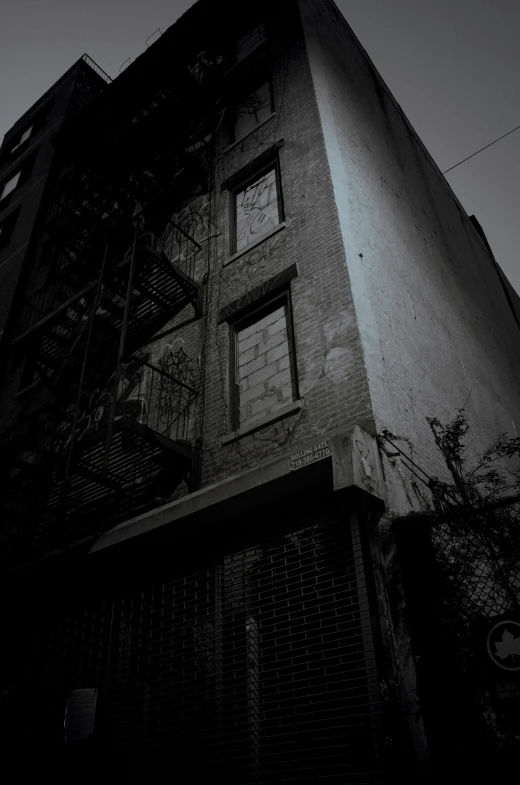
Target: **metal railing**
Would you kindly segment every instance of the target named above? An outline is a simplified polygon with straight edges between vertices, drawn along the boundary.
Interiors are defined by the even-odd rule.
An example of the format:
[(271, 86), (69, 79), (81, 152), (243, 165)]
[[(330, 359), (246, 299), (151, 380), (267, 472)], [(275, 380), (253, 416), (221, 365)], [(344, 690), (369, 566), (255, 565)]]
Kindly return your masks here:
[(94, 289), (95, 281), (81, 289), (79, 283), (66, 278), (62, 278), (40, 288), (29, 297), (23, 305), (17, 332), (20, 335), (42, 321), (48, 316), (62, 307), (70, 300), (76, 299), (83, 302), (76, 303), (76, 307), (67, 309), (66, 316), (70, 316), (71, 326), (77, 322), (78, 314), (86, 310), (87, 302), (84, 295), (88, 294), (87, 289)]
[(31, 494), (31, 483), (40, 483), (47, 470), (65, 464), (70, 450), (74, 449), (81, 453), (82, 446), (90, 437), (107, 431), (112, 411), (115, 427), (136, 423), (171, 440), (187, 441), (189, 434), (191, 405), (197, 394), (191, 360), (181, 349), (175, 354), (169, 354), (158, 366), (150, 364), (148, 355), (134, 356), (125, 363), (120, 374), (115, 407), (111, 407), (114, 377), (110, 378), (105, 385), (85, 391), (80, 398), (76, 416), (76, 405), (70, 398), (57, 402), (40, 411), (0, 437), (0, 461), (7, 490), (17, 488), (19, 493)]
[(190, 278), (195, 279), (197, 255), (202, 248), (198, 241), (185, 229), (172, 220), (170, 220), (165, 231), (160, 239), (156, 241), (157, 249), (161, 252)]
[(81, 56), (80, 60), (82, 60), (90, 66), (97, 74), (103, 78), (103, 80), (109, 84), (112, 82), (112, 78), (87, 54), (85, 53)]

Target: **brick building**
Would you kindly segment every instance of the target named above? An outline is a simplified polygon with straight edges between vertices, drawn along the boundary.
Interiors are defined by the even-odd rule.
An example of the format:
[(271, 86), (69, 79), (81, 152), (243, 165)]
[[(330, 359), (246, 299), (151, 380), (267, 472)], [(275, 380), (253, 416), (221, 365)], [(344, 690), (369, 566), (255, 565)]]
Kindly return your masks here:
[[(201, 0), (110, 84), (82, 59), (51, 90), (57, 117), (41, 114), (45, 96), (7, 135), (1, 150), (0, 253), (3, 315), (9, 311), (2, 340), (2, 502), (5, 623), (11, 643), (2, 656), (11, 749), (32, 752), (39, 771), (104, 779), (120, 774), (135, 782), (221, 782), (413, 782), (429, 777), (428, 746), (415, 680), (413, 653), (393, 629), (381, 563), (380, 531), (388, 517), (422, 511), (432, 498), (375, 438), (385, 430), (434, 476), (443, 472), (425, 417), (451, 417), (464, 403), (483, 442), (520, 423), (518, 302), (487, 247), (331, 0), (291, 0), (260, 5)], [(24, 161), (41, 162), (41, 182)]]

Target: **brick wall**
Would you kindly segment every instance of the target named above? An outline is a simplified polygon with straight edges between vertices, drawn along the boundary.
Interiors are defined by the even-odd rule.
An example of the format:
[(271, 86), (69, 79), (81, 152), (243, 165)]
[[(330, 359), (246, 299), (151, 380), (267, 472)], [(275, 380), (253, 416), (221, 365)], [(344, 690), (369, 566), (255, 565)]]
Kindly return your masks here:
[[(291, 2), (278, 7), (271, 17), (266, 9), (269, 37), (269, 68), (272, 78), (274, 115), (243, 139), (235, 143), (233, 122), (221, 122), (216, 138), (214, 180), (209, 194), (186, 200), (181, 210), (175, 209), (175, 220), (194, 230), (202, 249), (195, 252), (189, 271), (201, 285), (204, 318), (142, 348), (155, 363), (164, 353), (182, 347), (192, 359), (198, 394), (189, 411), (189, 440), (202, 439), (202, 486), (206, 486), (312, 440), (322, 441), (325, 435), (357, 424), (373, 433), (374, 427), (361, 346), (323, 137), (297, 6)], [(247, 389), (263, 384), (263, 394), (246, 402), (246, 413), (257, 425), (255, 431), (225, 442), (236, 426), (233, 409), (234, 396), (230, 384), (230, 324), (219, 321), (220, 310), (295, 263), (299, 272), (286, 289), (290, 296), (294, 338), (292, 386), (297, 378), (300, 410), (272, 423), (272, 406), (289, 399), (289, 373), (287, 356), (269, 355), (269, 375)], [(239, 187), (241, 171), (276, 144), (285, 222), (256, 244), (233, 256), (230, 215), (234, 190), (226, 185), (232, 175)], [(249, 77), (253, 90), (258, 84), (258, 70), (247, 76), (248, 57), (236, 67), (246, 69), (240, 79), (239, 94), (245, 94)], [(34, 401), (30, 394), (16, 400), (14, 412), (28, 412)], [(7, 394), (13, 401), (20, 380), (13, 373)], [(176, 259), (178, 251), (170, 236), (164, 251)], [(188, 313), (163, 328), (165, 333), (175, 328)], [(27, 291), (41, 285), (34, 274)], [(264, 416), (271, 423), (258, 428)], [(254, 170), (242, 179), (254, 180)], [(259, 175), (267, 170), (264, 159)], [(230, 90), (230, 108), (234, 101)]]
[[(213, 262), (208, 271), (207, 340), (204, 356), (206, 380), (203, 428), (203, 481), (205, 485), (255, 465), (282, 452), (356, 423), (374, 431), (359, 337), (353, 311), (351, 294), (318, 112), (297, 9), (289, 3), (278, 9), (275, 23), (269, 29), (275, 116), (238, 144), (229, 147), (233, 140), (223, 127), (217, 143), (216, 187), (213, 195), (215, 222), (220, 232), (214, 243)], [(298, 276), (290, 283), (295, 349), (295, 364), (302, 410), (224, 446), (221, 440), (233, 430), (232, 396), (229, 384), (229, 324), (217, 324), (219, 310), (294, 263), (298, 266)], [(235, 259), (231, 254), (229, 213), (231, 205), (230, 191), (220, 185), (281, 139), (279, 156), (281, 188), (286, 226)], [(269, 371), (258, 368), (248, 381), (248, 392), (259, 383), (258, 398), (250, 399), (249, 416), (266, 414), (276, 400), (289, 394), (287, 359), (280, 357)], [(269, 373), (264, 380), (254, 374)]]
[[(196, 252), (195, 277), (203, 285), (204, 317), (198, 322), (180, 329), (148, 347), (156, 358), (166, 342), (184, 347), (197, 364), (199, 393), (190, 410), (190, 440), (202, 437), (202, 487), (256, 465), (290, 449), (296, 450), (311, 440), (321, 441), (326, 435), (358, 424), (373, 433), (374, 427), (365, 370), (327, 158), (299, 16), (295, 4), (287, 3), (278, 11), (269, 31), (275, 115), (242, 140), (234, 143), (233, 122), (222, 123), (216, 139), (214, 188), (207, 195), (188, 202), (174, 220), (181, 223), (192, 215), (201, 250)], [(262, 420), (272, 420), (273, 409), (299, 394), (301, 410), (223, 444), (237, 426), (231, 377), (231, 332), (241, 326), (219, 321), (220, 310), (296, 263), (299, 275), (289, 283), (295, 352), (289, 363), (282, 321), (279, 336), (269, 333), (270, 324), (263, 325), (257, 344), (246, 345), (253, 332), (241, 335), (245, 345), (240, 398), (240, 425), (261, 425)], [(231, 215), (233, 192), (227, 181), (268, 150), (280, 141), (278, 155), (285, 224), (239, 255), (234, 255)], [(253, 87), (257, 77), (251, 73)]]

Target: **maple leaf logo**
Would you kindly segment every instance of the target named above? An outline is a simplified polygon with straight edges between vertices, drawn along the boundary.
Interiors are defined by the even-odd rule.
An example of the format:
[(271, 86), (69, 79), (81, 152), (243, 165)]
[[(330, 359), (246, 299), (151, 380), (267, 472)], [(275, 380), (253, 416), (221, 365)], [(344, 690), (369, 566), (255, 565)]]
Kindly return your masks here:
[(501, 641), (494, 643), (496, 650), (495, 656), (501, 660), (505, 660), (509, 657), (513, 657), (513, 663), (515, 662), (514, 657), (520, 657), (520, 636), (515, 638), (513, 634), (506, 628), (503, 632)]

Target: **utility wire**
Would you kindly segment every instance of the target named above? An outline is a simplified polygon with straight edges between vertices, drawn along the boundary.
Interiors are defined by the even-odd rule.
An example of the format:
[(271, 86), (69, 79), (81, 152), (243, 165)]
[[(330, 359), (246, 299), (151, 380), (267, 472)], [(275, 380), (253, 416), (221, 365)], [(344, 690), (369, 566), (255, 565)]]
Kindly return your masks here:
[(452, 170), (489, 147), (493, 145), (497, 142), (503, 139), (514, 132), (520, 129), (520, 125), (505, 134), (495, 140), (474, 153), (467, 157), (462, 160), (442, 173), (443, 175)]

